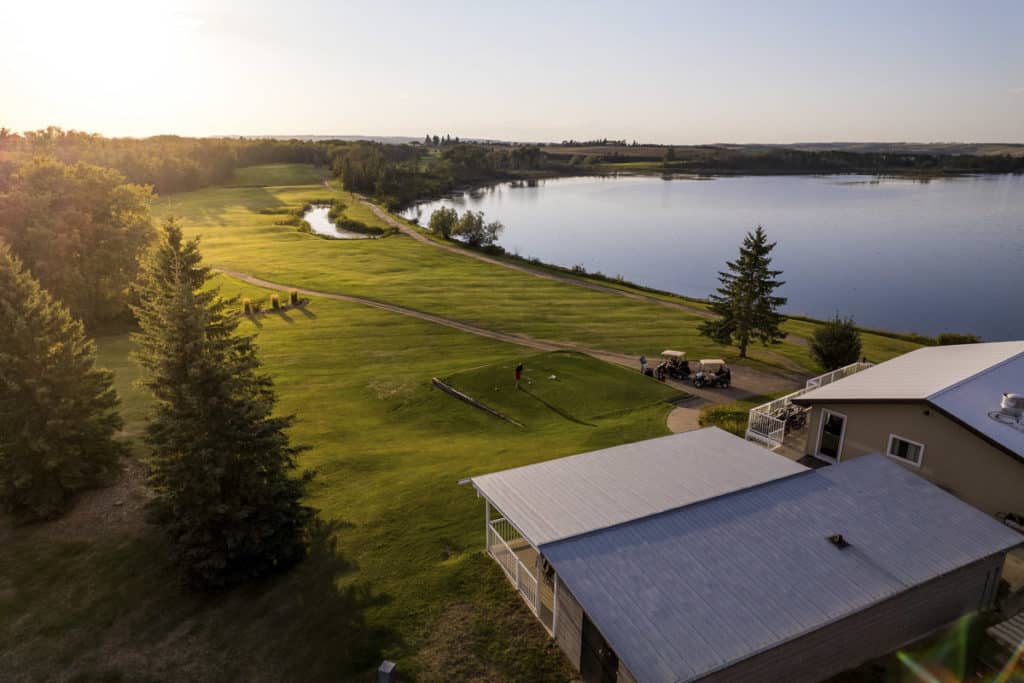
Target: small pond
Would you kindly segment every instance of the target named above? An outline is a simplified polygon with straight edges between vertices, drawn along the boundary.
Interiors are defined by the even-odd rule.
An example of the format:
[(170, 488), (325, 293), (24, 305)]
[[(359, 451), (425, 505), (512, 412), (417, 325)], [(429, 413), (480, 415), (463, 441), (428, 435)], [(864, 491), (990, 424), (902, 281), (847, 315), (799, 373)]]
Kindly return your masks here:
[(338, 239), (371, 239), (372, 236), (360, 233), (343, 230), (335, 226), (328, 215), (331, 206), (325, 205), (314, 205), (303, 215), (303, 219), (308, 222), (314, 233), (328, 237)]

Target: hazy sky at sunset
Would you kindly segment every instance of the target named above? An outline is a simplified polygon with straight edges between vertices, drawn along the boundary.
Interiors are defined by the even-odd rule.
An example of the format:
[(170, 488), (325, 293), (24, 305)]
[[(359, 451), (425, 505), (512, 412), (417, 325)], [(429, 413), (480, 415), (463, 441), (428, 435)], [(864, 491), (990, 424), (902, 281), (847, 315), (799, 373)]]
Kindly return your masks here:
[(51, 2), (5, 1), (0, 29), (0, 125), (22, 131), (51, 124), (112, 135), (186, 134), (360, 134), (421, 136), (426, 133), (524, 140), (603, 137), (670, 143), (868, 140), (1024, 142), (1024, 2), (657, 2), (347, 2), (343, 1)]

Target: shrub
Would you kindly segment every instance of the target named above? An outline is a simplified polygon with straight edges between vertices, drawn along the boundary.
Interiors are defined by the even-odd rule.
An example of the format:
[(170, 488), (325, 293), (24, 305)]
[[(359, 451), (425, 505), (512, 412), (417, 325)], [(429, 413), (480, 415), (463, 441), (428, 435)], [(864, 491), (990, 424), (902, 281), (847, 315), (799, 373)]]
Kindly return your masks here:
[(274, 310), (280, 310), (281, 307), (279, 295), (273, 294), (271, 297), (271, 308)]
[(242, 301), (242, 310), (244, 315), (252, 315), (254, 311), (252, 301), (248, 298), (244, 298)]
[(972, 344), (982, 342), (978, 336), (972, 334), (956, 333), (942, 333), (937, 336), (935, 340), (936, 344), (940, 346), (947, 345)]
[(826, 370), (833, 370), (858, 361), (861, 357), (862, 346), (859, 332), (852, 318), (841, 319), (839, 315), (815, 329), (811, 343), (811, 355)]
[(292, 306), (296, 306), (300, 304), (299, 296), (297, 290), (293, 289), (289, 293), (289, 302)]

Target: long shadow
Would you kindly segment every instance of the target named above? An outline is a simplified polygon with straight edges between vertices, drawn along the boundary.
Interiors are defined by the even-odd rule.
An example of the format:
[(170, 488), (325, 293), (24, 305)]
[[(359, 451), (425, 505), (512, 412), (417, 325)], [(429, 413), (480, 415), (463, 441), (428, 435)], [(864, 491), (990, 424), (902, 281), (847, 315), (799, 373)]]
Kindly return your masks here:
[(520, 390), (549, 409), (565, 419), (581, 425), (592, 427), (596, 427), (597, 425), (575, 417), (559, 408), (549, 403), (535, 394), (524, 388), (520, 384)]
[(314, 319), (317, 318), (317, 315), (308, 309), (308, 304), (304, 304), (295, 308), (300, 312), (306, 317), (310, 319)]
[[(273, 638), (261, 638), (260, 652), (253, 652), (254, 659), (272, 663), (286, 671), (299, 672), (307, 680), (336, 680), (364, 673), (380, 664), (384, 650), (399, 644), (399, 638), (392, 630), (369, 624), (365, 610), (390, 603), (390, 596), (372, 591), (371, 586), (350, 580), (358, 565), (343, 556), (338, 549), (337, 533), (344, 533), (345, 523), (316, 521), (310, 534), (307, 557), (284, 575), (247, 590), (253, 623), (260, 622), (273, 627), (276, 633)], [(235, 623), (234, 628), (245, 628), (244, 624)]]
[(288, 315), (286, 310), (281, 309), (275, 310), (270, 311), (276, 314), (280, 318), (287, 323), (294, 324), (294, 320)]

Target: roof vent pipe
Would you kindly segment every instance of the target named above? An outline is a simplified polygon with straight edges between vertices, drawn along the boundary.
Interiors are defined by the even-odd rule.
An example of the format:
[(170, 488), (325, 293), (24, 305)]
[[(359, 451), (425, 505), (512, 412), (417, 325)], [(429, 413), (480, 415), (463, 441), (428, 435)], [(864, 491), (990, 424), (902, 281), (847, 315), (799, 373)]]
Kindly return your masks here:
[(1014, 416), (1018, 418), (1024, 414), (1024, 395), (1013, 393), (1004, 393), (1002, 397), (1001, 406), (1001, 411), (1005, 414)]
[(850, 543), (840, 534), (835, 534), (828, 537), (827, 540), (840, 549), (843, 549), (850, 546)]

